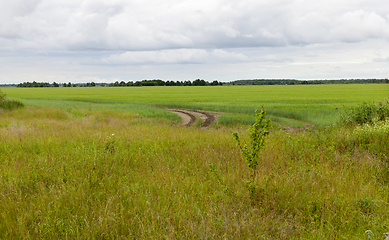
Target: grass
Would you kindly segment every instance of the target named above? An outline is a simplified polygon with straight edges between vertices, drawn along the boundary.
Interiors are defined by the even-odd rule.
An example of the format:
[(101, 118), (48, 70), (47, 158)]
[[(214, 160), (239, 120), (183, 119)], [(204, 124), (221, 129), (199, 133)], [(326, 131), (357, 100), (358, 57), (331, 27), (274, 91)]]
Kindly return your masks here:
[[(154, 118), (143, 118), (132, 112), (107, 110), (77, 110), (81, 114), (74, 114), (64, 109), (28, 107), (20, 110), (3, 112), (0, 117), (0, 238), (31, 238), (35, 239), (88, 238), (177, 238), (182, 239), (205, 238), (296, 239), (363, 239), (368, 229), (378, 235), (388, 231), (389, 217), (388, 192), (389, 174), (387, 170), (388, 156), (383, 144), (389, 140), (387, 135), (361, 137), (361, 133), (352, 129), (338, 127), (295, 133), (272, 132), (265, 144), (255, 180), (261, 191), (259, 204), (252, 205), (243, 180), (250, 174), (231, 133), (231, 129), (238, 131), (243, 142), (249, 139), (246, 127), (223, 127), (206, 129), (175, 127)], [(214, 165), (230, 191), (226, 193), (208, 167), (210, 163)]]
[(23, 101), (26, 105), (36, 107), (46, 107), (48, 106), (53, 108), (66, 110), (68, 112), (76, 115), (83, 114), (79, 112), (87, 110), (89, 111), (96, 110), (110, 110), (118, 112), (128, 112), (135, 113), (140, 116), (150, 118), (155, 118), (160, 121), (171, 122), (180, 122), (180, 119), (177, 115), (158, 107), (150, 105), (144, 104), (137, 104), (115, 103), (100, 103), (85, 101), (54, 100), (49, 101), (41, 99), (28, 99)]
[[(251, 125), (255, 123), (255, 117), (254, 115), (244, 114), (224, 114), (218, 118), (218, 124), (228, 126), (233, 126), (238, 124), (247, 125)], [(303, 121), (281, 117), (273, 116), (268, 117), (271, 119), (271, 124), (276, 128), (282, 128), (282, 126), (289, 126), (298, 128), (307, 126), (307, 123)]]
[[(242, 156), (231, 131), (237, 131), (243, 144), (250, 140), (246, 125), (230, 123), (236, 118), (237, 123), (242, 123), (241, 119), (251, 119), (244, 112), (256, 106), (248, 97), (256, 98), (254, 92), (262, 91), (272, 102), (266, 103), (273, 106), (286, 106), (288, 97), (281, 93), (279, 102), (269, 93), (272, 88), (241, 87), (196, 88), (183, 88), (187, 93), (164, 99), (156, 99), (170, 92), (180, 91), (180, 88), (111, 88), (88, 90), (72, 87), (70, 93), (61, 88), (52, 92), (40, 89), (28, 89), (4, 88), (4, 93), (25, 103), (28, 107), (0, 113), (0, 239), (180, 239), (367, 239), (366, 230), (371, 230), (377, 238), (389, 230), (389, 154), (387, 146), (389, 138), (387, 121), (375, 121), (357, 125), (334, 125), (297, 132), (284, 132), (273, 130), (266, 139), (253, 181), (258, 188), (257, 200), (253, 205), (244, 182), (250, 174), (246, 161)], [(163, 106), (178, 106), (184, 95), (190, 96), (184, 106), (194, 108), (202, 103), (202, 108), (223, 107), (233, 113), (220, 117), (218, 126), (204, 129), (196, 127), (180, 127), (173, 123), (178, 119), (158, 107)], [(343, 104), (349, 109), (374, 97), (364, 96), (353, 99), (361, 89), (355, 85), (344, 85), (351, 87), (347, 95), (329, 94), (331, 88), (324, 88), (322, 98), (328, 97), (327, 110)], [(313, 94), (289, 97), (289, 103), (296, 113), (303, 106), (317, 111)], [(231, 103), (222, 105), (222, 93), (240, 92)], [(283, 124), (291, 123), (305, 125), (304, 121), (273, 115)], [(143, 91), (150, 99), (137, 98), (137, 91)], [(310, 114), (315, 123), (321, 123), (318, 115)], [(376, 90), (373, 85), (367, 85), (366, 92)], [(377, 92), (373, 100), (381, 100), (381, 95)], [(102, 100), (93, 99), (98, 93)], [(248, 108), (243, 108), (246, 97)], [(333, 103), (337, 97), (340, 103)], [(219, 181), (227, 187), (227, 192)]]
[(251, 115), (264, 104), (269, 116), (303, 121), (320, 126), (325, 126), (336, 122), (344, 111), (364, 102), (370, 102), (387, 98), (389, 94), (389, 87), (384, 84), (347, 84), (345, 85), (332, 85), (260, 86), (196, 87), (139, 87), (95, 88), (2, 88), (3, 92), (10, 97), (24, 101), (31, 100), (51, 100), (43, 102), (46, 106), (50, 106), (50, 101), (74, 101), (91, 103), (118, 104), (145, 106), (162, 106), (186, 108), (232, 113), (240, 115)]

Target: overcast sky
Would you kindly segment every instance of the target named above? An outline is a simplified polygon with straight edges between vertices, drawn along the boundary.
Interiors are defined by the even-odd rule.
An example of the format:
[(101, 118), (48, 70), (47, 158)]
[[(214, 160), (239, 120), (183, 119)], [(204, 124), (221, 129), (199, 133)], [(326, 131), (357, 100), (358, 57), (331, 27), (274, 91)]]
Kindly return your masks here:
[(307, 79), (372, 78), (389, 78), (389, 0), (186, 0), (6, 0), (0, 0), (0, 83), (18, 83), (26, 81), (63, 82), (107, 82), (149, 79), (176, 80), (193, 80), (197, 79), (227, 81), (242, 79), (282, 78)]

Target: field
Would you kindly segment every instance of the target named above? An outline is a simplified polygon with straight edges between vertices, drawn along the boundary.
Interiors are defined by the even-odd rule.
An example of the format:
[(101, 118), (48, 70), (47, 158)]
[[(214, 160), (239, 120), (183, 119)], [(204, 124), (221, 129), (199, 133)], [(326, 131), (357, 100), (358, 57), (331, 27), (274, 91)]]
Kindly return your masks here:
[[(10, 98), (22, 99), (26, 104), (33, 106), (52, 106), (64, 109), (78, 108), (97, 109), (116, 109), (132, 111), (148, 117), (153, 116), (165, 117), (166, 111), (161, 112), (157, 107), (163, 106), (205, 110), (233, 113), (241, 119), (248, 114), (253, 116), (255, 109), (260, 109), (262, 105), (266, 108), (269, 115), (275, 120), (295, 119), (311, 123), (321, 127), (334, 123), (342, 112), (363, 102), (367, 102), (386, 99), (389, 95), (389, 89), (387, 85), (377, 84), (359, 85), (328, 85), (284, 86), (242, 86), (220, 87), (134, 87), (110, 88), (4, 88), (3, 92)], [(224, 116), (221, 120), (227, 123), (231, 121), (228, 116)], [(236, 117), (230, 116), (233, 121)]]
[[(0, 239), (7, 239), (237, 239), (367, 239), (366, 230), (372, 230), (374, 239), (382, 239), (385, 232), (389, 232), (389, 178), (388, 157), (389, 123), (348, 127), (336, 125), (340, 114), (364, 102), (383, 101), (389, 96), (388, 85), (380, 84), (363, 85), (180, 87), (76, 88), (0, 88), (7, 97), (22, 101), (26, 107), (10, 111), (0, 111)], [(273, 128), (260, 154), (255, 183), (258, 187), (254, 195), (250, 195), (245, 181), (250, 179), (251, 172), (230, 131), (236, 131), (244, 143), (250, 141), (247, 123), (253, 123), (255, 109), (261, 109), (262, 104), (272, 120)], [(161, 107), (171, 107), (206, 110), (221, 113), (220, 119), (208, 128), (181, 126), (179, 117)], [(317, 127), (295, 132), (283, 131), (286, 124), (297, 127), (308, 125)]]

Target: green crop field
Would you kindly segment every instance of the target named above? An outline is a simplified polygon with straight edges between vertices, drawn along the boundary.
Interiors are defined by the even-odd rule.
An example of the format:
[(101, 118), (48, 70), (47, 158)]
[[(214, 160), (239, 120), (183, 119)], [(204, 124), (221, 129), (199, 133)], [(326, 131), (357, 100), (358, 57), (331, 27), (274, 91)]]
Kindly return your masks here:
[[(389, 86), (384, 84), (346, 84), (344, 85), (304, 85), (282, 86), (240, 86), (218, 87), (150, 87), (88, 88), (3, 88), (2, 91), (10, 98), (19, 99), (28, 105), (37, 106), (51, 106), (65, 108), (79, 107), (93, 109), (105, 108), (118, 109), (136, 112), (146, 116), (160, 116), (175, 119), (171, 114), (162, 112), (155, 108), (160, 106), (197, 109), (239, 114), (253, 115), (255, 109), (260, 109), (262, 105), (267, 109), (268, 114), (276, 120), (284, 120), (281, 118), (294, 119), (311, 123), (321, 127), (336, 122), (343, 111), (362, 103), (385, 99), (389, 97)], [(240, 120), (236, 115), (221, 117), (221, 122), (229, 122), (229, 119)], [(246, 117), (240, 115), (243, 119)]]
[[(368, 84), (362, 85), (178, 87), (68, 88), (0, 88), (7, 98), (21, 101), (26, 106), (10, 110), (0, 109), (0, 239), (384, 239), (383, 233), (389, 232), (389, 100), (388, 84)], [(273, 128), (265, 139), (263, 147), (255, 159), (258, 165), (247, 160), (248, 152), (252, 151), (253, 135), (248, 129), (254, 121), (254, 110), (263, 106), (272, 120)], [(179, 125), (180, 118), (162, 107), (172, 107), (215, 111), (221, 114), (217, 122), (205, 129), (197, 125), (186, 127)], [(312, 126), (295, 132), (277, 125), (303, 125), (308, 123)], [(248, 150), (240, 149), (231, 131), (236, 132), (242, 144), (248, 143)], [(337, 123), (340, 114), (351, 109), (346, 122)], [(377, 102), (356, 108), (364, 102)]]

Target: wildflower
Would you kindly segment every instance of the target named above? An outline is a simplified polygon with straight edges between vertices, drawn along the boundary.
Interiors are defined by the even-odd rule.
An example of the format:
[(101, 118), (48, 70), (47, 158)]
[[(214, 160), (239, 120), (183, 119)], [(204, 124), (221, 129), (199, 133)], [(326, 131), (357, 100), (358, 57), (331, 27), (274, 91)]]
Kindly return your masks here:
[(371, 230), (367, 230), (364, 232), (368, 235), (368, 239), (371, 239), (371, 235), (373, 235), (373, 232)]
[(389, 240), (389, 232), (385, 233), (384, 232), (385, 238), (385, 240)]

